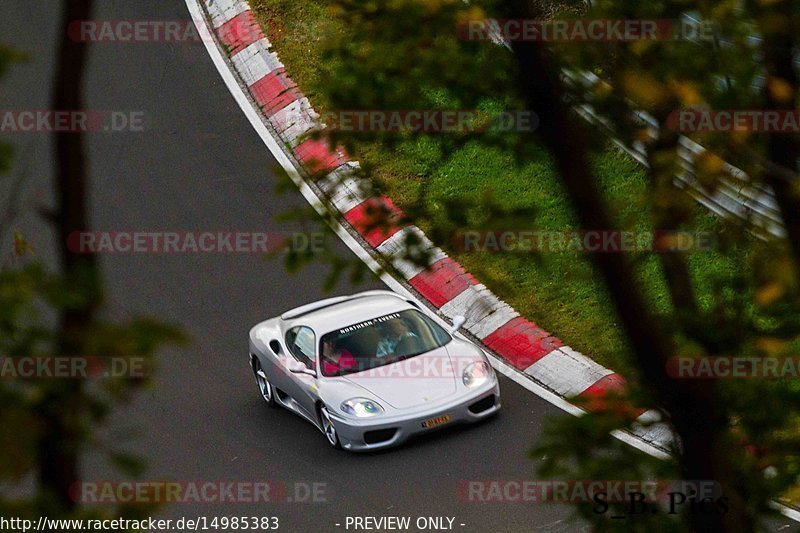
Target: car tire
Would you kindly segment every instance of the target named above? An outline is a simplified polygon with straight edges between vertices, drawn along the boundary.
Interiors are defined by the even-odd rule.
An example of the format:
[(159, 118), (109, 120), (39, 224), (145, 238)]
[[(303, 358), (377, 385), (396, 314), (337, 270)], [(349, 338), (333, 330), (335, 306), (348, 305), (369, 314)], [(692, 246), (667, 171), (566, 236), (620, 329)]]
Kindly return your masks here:
[(321, 425), (327, 441), (334, 448), (340, 450), (342, 449), (340, 441), (333, 422), (331, 418), (327, 407), (324, 404), (319, 406), (319, 414)]
[(257, 356), (251, 356), (251, 364), (259, 391), (263, 400), (271, 407), (276, 407), (277, 405), (275, 398), (275, 390), (263, 369)]

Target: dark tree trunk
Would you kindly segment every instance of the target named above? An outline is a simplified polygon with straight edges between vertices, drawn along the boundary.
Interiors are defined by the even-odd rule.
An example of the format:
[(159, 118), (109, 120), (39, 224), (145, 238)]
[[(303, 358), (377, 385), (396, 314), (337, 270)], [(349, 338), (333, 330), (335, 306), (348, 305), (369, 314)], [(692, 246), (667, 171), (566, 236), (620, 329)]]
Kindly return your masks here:
[[(697, 531), (752, 531), (751, 520), (735, 485), (733, 470), (728, 462), (725, 438), (727, 422), (716, 401), (716, 395), (711, 385), (670, 379), (665, 366), (672, 353), (672, 342), (660, 329), (645, 301), (628, 260), (622, 254), (591, 253), (591, 261), (607, 287), (624, 331), (630, 342), (636, 362), (657, 400), (670, 414), (672, 423), (682, 443), (682, 451), (679, 456), (683, 478), (693, 480), (716, 480), (730, 503), (729, 513), (720, 515), (691, 515), (691, 527)], [(577, 214), (581, 227), (585, 229), (603, 229), (613, 227), (588, 163), (586, 143), (562, 97), (563, 93), (557, 73), (550, 63), (540, 43), (517, 41), (512, 46), (518, 64), (521, 91), (531, 109), (538, 113), (541, 137), (554, 158), (556, 167)], [(514, 4), (518, 11), (510, 17), (535, 18), (526, 0), (520, 0)]]
[[(761, 27), (764, 56), (768, 79), (765, 85), (765, 96), (768, 109), (794, 112), (798, 95), (798, 78), (793, 65), (795, 27), (793, 23), (797, 16), (791, 2), (784, 1), (772, 6), (774, 16), (778, 14), (787, 26), (780, 28)], [(776, 201), (780, 209), (794, 258), (794, 263), (800, 270), (800, 183), (797, 179), (797, 161), (800, 154), (800, 146), (798, 134), (778, 133), (770, 133), (768, 140), (767, 157), (772, 165), (764, 170), (764, 180), (774, 190)]]
[[(653, 212), (655, 230), (678, 231), (685, 218), (685, 214), (675, 202), (661, 202), (661, 195), (669, 196), (676, 192), (672, 183), (676, 169), (674, 163), (678, 147), (679, 134), (662, 127), (657, 138), (649, 144), (647, 154), (649, 183), (654, 197)], [(660, 252), (658, 256), (673, 305), (683, 324), (696, 314), (697, 308), (695, 293), (688, 267), (681, 251)], [(658, 118), (660, 124), (665, 124), (666, 116)]]
[[(72, 289), (80, 288), (86, 298), (81, 304), (61, 310), (59, 318), (58, 350), (61, 355), (82, 355), (86, 330), (93, 320), (97, 299), (97, 280), (96, 261), (94, 255), (80, 255), (70, 251), (67, 245), (67, 238), (72, 231), (86, 230), (88, 223), (88, 210), (86, 160), (83, 135), (79, 132), (61, 132), (55, 134), (56, 188), (58, 203), (55, 219), (63, 277)], [(47, 496), (44, 506), (58, 514), (68, 514), (76, 506), (70, 495), (70, 487), (79, 479), (79, 447), (81, 440), (82, 388), (79, 379), (69, 379), (51, 385), (41, 407), (45, 431), (38, 450), (40, 467), (39, 478), (42, 490)], [(91, 18), (92, 0), (64, 0), (59, 31), (60, 38), (52, 96), (52, 110), (83, 110), (82, 87), (88, 45), (69, 40), (66, 29), (71, 21)]]

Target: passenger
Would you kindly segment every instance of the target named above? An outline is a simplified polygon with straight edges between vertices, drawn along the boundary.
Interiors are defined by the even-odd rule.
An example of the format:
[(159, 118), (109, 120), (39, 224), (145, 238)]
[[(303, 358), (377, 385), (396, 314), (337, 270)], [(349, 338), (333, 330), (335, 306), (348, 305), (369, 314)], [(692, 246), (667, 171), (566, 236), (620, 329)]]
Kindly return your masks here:
[(379, 343), (377, 349), (377, 357), (383, 357), (391, 355), (395, 355), (396, 348), (399, 343), (406, 338), (411, 337), (417, 337), (417, 335), (411, 331), (406, 323), (401, 319), (393, 319), (386, 324), (385, 329), (389, 331)]

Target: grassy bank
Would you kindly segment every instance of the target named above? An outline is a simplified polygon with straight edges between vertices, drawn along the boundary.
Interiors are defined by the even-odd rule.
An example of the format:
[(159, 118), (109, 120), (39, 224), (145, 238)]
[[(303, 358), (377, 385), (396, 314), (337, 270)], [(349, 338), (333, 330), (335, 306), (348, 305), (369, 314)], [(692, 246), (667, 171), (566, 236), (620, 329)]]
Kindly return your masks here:
[[(434, 209), (456, 198), (478, 198), (489, 190), (498, 203), (508, 207), (535, 207), (537, 213), (524, 229), (565, 230), (577, 227), (575, 218), (548, 154), (541, 147), (533, 162), (520, 170), (507, 153), (477, 144), (468, 144), (450, 154), (442, 161), (431, 145), (420, 139), (402, 143), (397, 150), (387, 151), (365, 140), (356, 157), (373, 165), (384, 190), (403, 209), (422, 202)], [(584, 256), (576, 252), (544, 253), (535, 257), (515, 253), (465, 252), (452, 249), (447, 242), (438, 242), (450, 254), (497, 294), (525, 316), (578, 350), (627, 376), (636, 376), (627, 360), (628, 349), (619, 332), (608, 296)], [(324, 7), (309, 1), (253, 0), (252, 5), (291, 76), (296, 80), (319, 111), (324, 111), (323, 85), (330, 82), (320, 75), (322, 36), (329, 32), (345, 32), (326, 12)], [(650, 228), (645, 199), (645, 175), (638, 164), (609, 145), (605, 150), (593, 155), (592, 163), (602, 191), (611, 209), (617, 228), (646, 231)], [(696, 282), (703, 306), (711, 304), (712, 283), (715, 278), (734, 275), (740, 262), (715, 252), (689, 254), (689, 265)], [(663, 309), (670, 303), (657, 258), (651, 254), (640, 254), (636, 259), (637, 272), (655, 309)], [(719, 233), (723, 229), (719, 221), (698, 207), (693, 230)], [(477, 213), (473, 228), (484, 222)]]

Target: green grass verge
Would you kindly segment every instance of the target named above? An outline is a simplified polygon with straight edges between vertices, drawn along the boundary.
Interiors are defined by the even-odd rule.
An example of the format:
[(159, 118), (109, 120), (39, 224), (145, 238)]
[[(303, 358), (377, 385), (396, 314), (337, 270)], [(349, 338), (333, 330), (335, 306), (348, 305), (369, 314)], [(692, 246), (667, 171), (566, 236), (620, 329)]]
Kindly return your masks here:
[[(544, 253), (533, 259), (529, 256), (510, 253), (463, 253), (448, 249), (448, 253), (503, 299), (525, 316), (578, 350), (628, 377), (637, 375), (628, 361), (628, 349), (619, 329), (608, 296), (584, 256), (574, 253)], [(562, 230), (576, 227), (575, 218), (548, 154), (540, 147), (538, 159), (520, 170), (506, 153), (475, 144), (468, 145), (449, 155), (443, 163), (431, 164), (436, 155), (424, 139), (403, 143), (398, 150), (388, 151), (366, 141), (359, 148), (358, 158), (373, 165), (386, 193), (403, 209), (417, 203), (421, 185), (426, 181), (427, 191), (423, 201), (434, 208), (449, 199), (470, 196), (477, 198), (490, 189), (498, 202), (509, 207), (536, 207), (537, 215), (528, 228)], [(329, 81), (320, 78), (320, 42), (325, 32), (342, 32), (322, 6), (309, 1), (251, 0), (251, 4), (291, 77), (297, 82), (318, 110), (324, 101), (319, 88)], [(609, 145), (606, 150), (593, 156), (592, 161), (601, 188), (610, 206), (618, 228), (647, 230), (649, 226), (645, 195), (645, 175), (638, 164)], [(711, 279), (733, 275), (740, 266), (739, 261), (715, 252), (688, 254), (689, 265), (700, 295), (711, 295)], [(642, 254), (637, 259), (637, 273), (655, 310), (664, 310), (670, 303), (656, 256)], [(698, 207), (693, 230), (718, 232), (723, 230), (719, 221)], [(711, 305), (710, 296), (701, 297), (701, 305)], [(449, 243), (437, 243), (447, 249)]]

